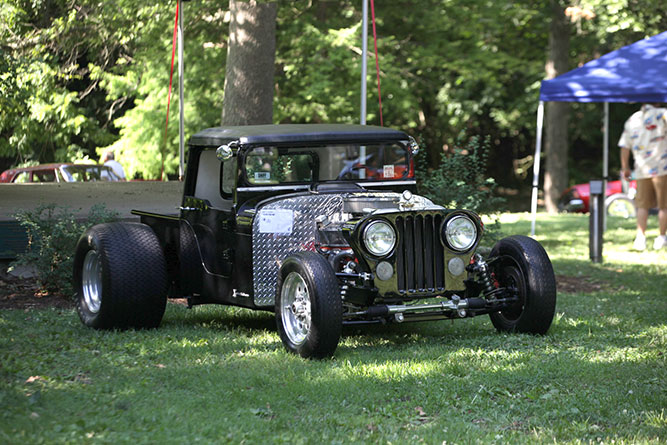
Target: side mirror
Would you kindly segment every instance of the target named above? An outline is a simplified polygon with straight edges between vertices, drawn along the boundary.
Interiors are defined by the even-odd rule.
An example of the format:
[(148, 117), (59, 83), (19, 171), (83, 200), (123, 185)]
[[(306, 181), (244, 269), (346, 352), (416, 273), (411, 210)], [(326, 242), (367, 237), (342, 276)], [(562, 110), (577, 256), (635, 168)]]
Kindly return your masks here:
[(232, 158), (233, 154), (232, 148), (228, 146), (230, 145), (220, 145), (216, 150), (216, 155), (217, 159), (224, 162)]
[(419, 150), (419, 146), (416, 141), (413, 137), (409, 137), (409, 148), (411, 152), (412, 156), (414, 156), (418, 154)]

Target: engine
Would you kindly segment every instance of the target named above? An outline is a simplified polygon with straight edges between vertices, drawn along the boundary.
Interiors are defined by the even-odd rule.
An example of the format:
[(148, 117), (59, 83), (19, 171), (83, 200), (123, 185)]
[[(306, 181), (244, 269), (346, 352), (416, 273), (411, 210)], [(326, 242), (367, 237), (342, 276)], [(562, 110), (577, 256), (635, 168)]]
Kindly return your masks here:
[(368, 215), (391, 211), (418, 210), (440, 208), (427, 199), (413, 194), (407, 190), (403, 194), (391, 193), (357, 193), (346, 196), (343, 202), (342, 211), (328, 216), (320, 215), (316, 219), (319, 241), (316, 249), (329, 260), (335, 272), (339, 272), (351, 274), (357, 272), (357, 260), (352, 249), (342, 233), (342, 226), (350, 220)]

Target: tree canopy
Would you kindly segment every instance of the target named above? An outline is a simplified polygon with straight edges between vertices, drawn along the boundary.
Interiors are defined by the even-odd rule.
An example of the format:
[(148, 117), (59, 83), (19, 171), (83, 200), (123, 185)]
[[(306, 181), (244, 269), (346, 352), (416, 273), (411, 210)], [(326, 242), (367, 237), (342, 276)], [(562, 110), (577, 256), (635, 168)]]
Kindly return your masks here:
[[(166, 173), (175, 174), (178, 169), (178, 126), (171, 124), (165, 141), (165, 123), (175, 1), (27, 0), (0, 0), (0, 168), (29, 163), (97, 159), (104, 148), (113, 148), (131, 177), (158, 178), (164, 152)], [(385, 125), (402, 129), (421, 139), (431, 166), (463, 135), (488, 137), (491, 146), (489, 174), (505, 187), (521, 186), (533, 161), (532, 154), (539, 83), (544, 77), (551, 14), (548, 3), (525, 0), (425, 0), (418, 3), (400, 0), (393, 2), (375, 2)], [(340, 123), (358, 122), (361, 42), (361, 2), (297, 0), (277, 3), (273, 117), (275, 123), (325, 122)], [(184, 3), (185, 71), (185, 137), (203, 128), (219, 125), (223, 104), (230, 13), (226, 2), (199, 0)], [(667, 29), (667, 6), (658, 0), (560, 0), (571, 22), (569, 59), (572, 67), (631, 42)], [(600, 150), (599, 118), (592, 105), (577, 104), (573, 106), (569, 134), (571, 157), (585, 160), (572, 166), (594, 164)], [(369, 82), (368, 123), (379, 123), (376, 91)], [(619, 128), (633, 107), (611, 110)], [(178, 96), (172, 97), (172, 119), (177, 119)], [(580, 180), (575, 167), (570, 177)]]

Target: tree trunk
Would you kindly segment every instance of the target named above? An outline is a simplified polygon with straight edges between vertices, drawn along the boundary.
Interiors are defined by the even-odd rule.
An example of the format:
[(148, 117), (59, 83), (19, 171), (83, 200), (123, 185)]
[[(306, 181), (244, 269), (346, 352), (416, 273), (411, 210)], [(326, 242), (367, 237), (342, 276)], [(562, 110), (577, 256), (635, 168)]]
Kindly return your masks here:
[(420, 119), (423, 125), (420, 125), (419, 132), (421, 133), (426, 146), (426, 156), (428, 168), (438, 169), (444, 152), (442, 136), (439, 130), (442, 125), (438, 120), (436, 105), (428, 98), (421, 98), (421, 112)]
[[(554, 213), (558, 211), (557, 204), (561, 193), (568, 185), (568, 132), (569, 104), (562, 102), (550, 102), (546, 103), (545, 140), (546, 165), (544, 181), (545, 203), (548, 213)], [(557, 0), (550, 0), (552, 12), (552, 19), (549, 36), (549, 56), (545, 67), (548, 80), (568, 71), (568, 60), (570, 27), (563, 8)]]
[(261, 3), (257, 1), (230, 0), (230, 14), (231, 14), (222, 117), (222, 125), (237, 125), (272, 124), (273, 114), (274, 68), (276, 41), (276, 21), (277, 3)]

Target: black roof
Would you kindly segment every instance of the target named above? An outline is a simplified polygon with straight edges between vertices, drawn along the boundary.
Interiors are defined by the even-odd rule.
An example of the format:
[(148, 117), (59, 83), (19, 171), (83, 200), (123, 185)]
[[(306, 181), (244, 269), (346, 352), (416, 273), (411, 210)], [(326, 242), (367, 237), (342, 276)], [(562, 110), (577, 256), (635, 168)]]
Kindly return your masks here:
[(216, 127), (203, 130), (191, 137), (190, 144), (201, 146), (216, 146), (235, 141), (239, 141), (243, 144), (268, 144), (305, 142), (309, 143), (326, 142), (358, 142), (408, 140), (408, 135), (402, 131), (376, 126), (336, 124), (281, 124), (279, 125), (260, 125)]

